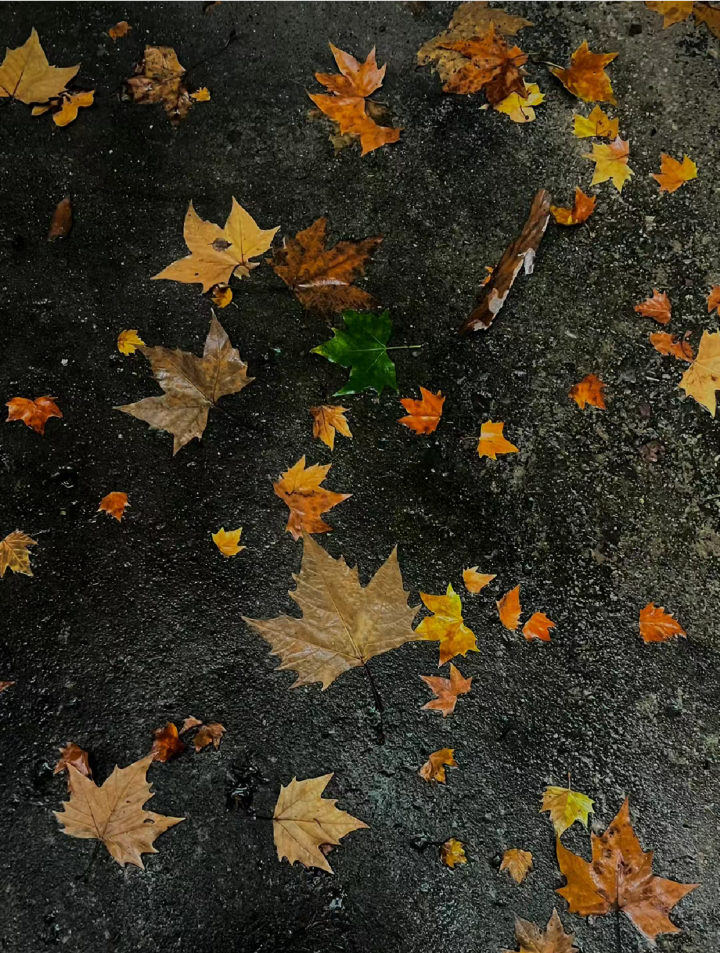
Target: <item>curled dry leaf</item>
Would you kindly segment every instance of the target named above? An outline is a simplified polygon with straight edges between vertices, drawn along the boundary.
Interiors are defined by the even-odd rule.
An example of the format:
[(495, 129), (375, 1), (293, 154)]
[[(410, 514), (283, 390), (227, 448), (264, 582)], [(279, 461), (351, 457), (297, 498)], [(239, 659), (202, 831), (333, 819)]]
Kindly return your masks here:
[(89, 757), (88, 752), (71, 741), (68, 745), (59, 748), (61, 756), (54, 768), (53, 775), (60, 773), (68, 769), (68, 766), (72, 766), (81, 774), (87, 777), (92, 777), (92, 772), (89, 763)]
[(707, 310), (710, 314), (715, 308), (720, 316), (720, 284), (712, 288), (706, 300), (707, 302)]
[(655, 0), (645, 0), (645, 6), (663, 16), (663, 30), (674, 24), (686, 20), (692, 14), (694, 4), (692, 0)]
[(574, 400), (578, 406), (582, 409), (589, 405), (602, 409), (606, 409), (606, 406), (603, 392), (606, 386), (595, 374), (589, 374), (578, 383), (572, 386), (567, 396)]
[(53, 241), (59, 238), (66, 238), (72, 227), (73, 218), (71, 201), (68, 195), (59, 202), (54, 211), (47, 237), (48, 242)]
[[(520, 949), (520, 953), (579, 953), (578, 949), (573, 946), (574, 935), (565, 933), (562, 923), (556, 910), (555, 909), (544, 931), (534, 923), (516, 917), (515, 928), (516, 941)], [(503, 953), (514, 953), (507, 950)]]
[(268, 229), (261, 229), (252, 217), (233, 197), (231, 211), (223, 228), (213, 223), (200, 219), (190, 201), (184, 224), (184, 240), (191, 254), (172, 263), (159, 273), (153, 276), (153, 280), (161, 279), (189, 283), (202, 283), (204, 293), (219, 284), (227, 284), (233, 275), (239, 278), (246, 277), (260, 263), (252, 260), (268, 250), (279, 227)]
[(200, 726), (203, 724), (201, 720), (194, 717), (194, 716), (190, 716), (184, 719), (182, 726), (179, 732), (180, 736), (191, 730), (192, 728)]
[(186, 747), (185, 743), (180, 739), (177, 727), (174, 723), (168, 722), (163, 728), (159, 728), (153, 731), (154, 740), (149, 754), (154, 761), (167, 762), (172, 758), (181, 755)]
[(631, 825), (627, 798), (622, 807), (606, 831), (600, 837), (592, 833), (592, 863), (569, 851), (557, 838), (556, 847), (558, 863), (562, 874), (566, 877), (567, 885), (555, 891), (567, 900), (570, 912), (586, 916), (601, 916), (615, 910), (623, 911), (635, 926), (647, 939), (654, 940), (660, 933), (679, 933), (678, 929), (667, 916), (677, 902), (699, 885), (677, 883), (652, 874), (652, 852), (643, 851)]
[(578, 820), (587, 829), (589, 818), (589, 814), (593, 812), (594, 801), (585, 795), (569, 788), (562, 788), (555, 786), (549, 786), (544, 790), (540, 813), (548, 812), (558, 838)]
[(363, 290), (354, 286), (353, 282), (364, 274), (366, 263), (382, 241), (382, 236), (367, 238), (359, 242), (341, 241), (331, 248), (326, 248), (327, 218), (318, 219), (308, 228), (299, 232), (294, 238), (285, 238), (282, 248), (274, 250), (273, 265), (274, 271), (296, 295), (304, 307), (327, 317), (349, 309), (373, 308), (376, 303), (373, 297)]
[(668, 356), (672, 356), (679, 360), (692, 363), (694, 359), (694, 351), (689, 341), (684, 338), (679, 340), (677, 336), (666, 332), (656, 332), (649, 335), (650, 342), (659, 353)]
[(450, 679), (434, 676), (419, 676), (437, 697), (431, 700), (422, 706), (422, 710), (440, 710), (445, 718), (454, 712), (458, 695), (468, 693), (471, 689), (472, 678), (464, 678), (456, 667), (451, 663), (449, 668), (450, 674)]
[(496, 574), (483, 574), (478, 572), (478, 567), (474, 566), (467, 569), (463, 570), (463, 580), (468, 591), (474, 594), (478, 593), (493, 580), (496, 578)]
[(661, 157), (661, 173), (651, 173), (651, 176), (660, 184), (660, 192), (674, 192), (683, 184), (697, 177), (697, 166), (686, 154), (681, 162), (662, 152)]
[(125, 81), (125, 97), (138, 104), (163, 104), (166, 114), (173, 125), (177, 125), (186, 118), (193, 103), (183, 78), (185, 70), (180, 63), (174, 48), (168, 47), (145, 46), (144, 57), (135, 68), (135, 75)]
[(518, 448), (511, 443), (503, 436), (504, 422), (493, 422), (489, 420), (483, 423), (481, 427), (481, 433), (478, 444), (477, 450), (479, 457), (489, 456), (492, 460), (497, 460), (497, 454), (506, 454), (519, 452)]
[(321, 486), (332, 465), (315, 465), (305, 468), (305, 455), (295, 465), (281, 475), (281, 479), (272, 485), (276, 495), (285, 502), (291, 512), (285, 530), (291, 533), (294, 539), (298, 540), (303, 533), (323, 533), (332, 531), (331, 527), (320, 516), (350, 497), (352, 494), (335, 493)]
[(332, 450), (334, 449), (334, 441), (336, 432), (352, 440), (352, 434), (344, 415), (349, 409), (345, 407), (336, 405), (322, 405), (310, 407), (310, 413), (313, 418), (313, 436), (319, 439)]
[(124, 355), (134, 354), (138, 347), (144, 346), (145, 342), (139, 337), (137, 329), (120, 331), (117, 341), (117, 347), (120, 353)]
[(9, 408), (7, 422), (21, 421), (36, 432), (44, 436), (46, 421), (52, 417), (62, 418), (63, 415), (52, 396), (44, 396), (33, 400), (25, 398), (13, 398), (5, 404)]
[(342, 557), (335, 560), (305, 533), (302, 567), (295, 579), (298, 588), (289, 595), (304, 613), (302, 618), (283, 616), (264, 621), (242, 617), (272, 646), (272, 653), (283, 660), (278, 670), (292, 669), (299, 675), (291, 688), (320, 681), (325, 690), (342, 672), (367, 663), (371, 658), (422, 637), (410, 628), (419, 608), (408, 606), (408, 593), (404, 587), (395, 549), (365, 588), (360, 585), (357, 567), (350, 569)]
[(111, 492), (102, 498), (98, 508), (98, 512), (104, 512), (113, 517), (118, 521), (122, 520), (125, 508), (129, 505), (127, 493), (121, 492)]
[(124, 867), (128, 863), (143, 868), (142, 853), (157, 853), (152, 842), (169, 828), (181, 822), (184, 818), (167, 816), (143, 810), (142, 805), (153, 796), (146, 774), (153, 758), (151, 754), (121, 770), (116, 766), (113, 772), (100, 787), (73, 767), (68, 765), (70, 800), (63, 803), (63, 812), (53, 812), (63, 827), (63, 833), (73, 837), (95, 839), (102, 842), (116, 862)]
[(610, 79), (605, 72), (605, 67), (617, 57), (618, 53), (602, 54), (594, 54), (589, 49), (587, 41), (583, 41), (582, 45), (572, 54), (570, 69), (565, 69), (555, 66), (550, 66), (550, 72), (555, 75), (570, 93), (587, 102), (608, 102), (612, 104), (616, 103)]
[(493, 106), (495, 111), (508, 115), (511, 120), (517, 123), (524, 123), (534, 121), (537, 116), (533, 107), (542, 103), (546, 97), (540, 92), (538, 84), (532, 83), (525, 83), (525, 94), (521, 95), (516, 92), (511, 93), (504, 99)]
[(108, 35), (112, 38), (114, 42), (118, 39), (126, 36), (133, 28), (127, 21), (123, 20), (118, 22), (108, 30)]
[(221, 741), (226, 730), (222, 724), (218, 723), (203, 724), (196, 734), (193, 742), (196, 753), (212, 743), (214, 749), (218, 749)]
[(619, 137), (607, 144), (593, 143), (591, 154), (582, 155), (597, 164), (590, 184), (594, 185), (610, 180), (618, 191), (622, 191), (623, 186), (634, 173), (628, 164), (629, 156), (629, 140), (624, 141)]
[(654, 288), (652, 297), (634, 306), (634, 310), (643, 316), (650, 317), (658, 323), (662, 325), (668, 324), (671, 319), (671, 303), (666, 293), (660, 293)]
[(716, 413), (716, 391), (720, 386), (720, 332), (712, 332), (704, 331), (700, 343), (697, 355), (693, 363), (685, 372), (678, 386), (683, 389), (699, 403), (708, 409), (714, 417)]
[(550, 210), (556, 222), (561, 225), (568, 226), (580, 224), (587, 220), (594, 211), (596, 203), (596, 197), (587, 195), (578, 187), (576, 186), (573, 207), (570, 208), (550, 206)]
[(460, 327), (459, 332), (462, 336), (471, 330), (487, 330), (503, 305), (520, 270), (523, 266), (526, 275), (532, 274), (537, 250), (547, 227), (550, 212), (551, 196), (546, 190), (540, 189), (535, 196), (527, 219), (520, 234), (506, 249), (498, 265), (493, 270), (489, 281), (484, 281), (481, 287), (485, 289), (482, 293), (479, 302)]
[(520, 585), (508, 592), (496, 603), (501, 623), (506, 628), (513, 631), (517, 629), (522, 610), (519, 597)]
[(531, 852), (519, 849), (513, 848), (504, 851), (501, 864), (499, 868), (500, 872), (507, 871), (516, 884), (521, 884), (533, 867), (533, 861)]
[(210, 297), (214, 305), (220, 309), (227, 307), (232, 302), (233, 296), (232, 289), (226, 284), (222, 283), (218, 283), (211, 288), (210, 293)]
[(32, 576), (29, 558), (29, 547), (38, 544), (22, 531), (16, 530), (0, 541), (0, 580), (8, 568), (14, 573), (19, 573)]
[(574, 114), (573, 135), (578, 138), (598, 137), (613, 140), (617, 138), (619, 133), (619, 122), (618, 118), (610, 119), (600, 106), (595, 106), (586, 118), (579, 114)]
[(400, 423), (419, 434), (431, 434), (436, 430), (442, 414), (445, 398), (440, 391), (434, 394), (420, 385), (421, 400), (407, 398), (399, 400), (409, 415), (398, 419)]
[(427, 640), (438, 641), (440, 651), (439, 666), (458, 655), (466, 656), (468, 650), (478, 651), (475, 635), (463, 622), (461, 598), (454, 592), (452, 585), (448, 584), (446, 594), (435, 596), (419, 592), (424, 606), (434, 615), (423, 618), (416, 630), (417, 637)]
[(453, 767), (458, 767), (457, 763), (454, 758), (454, 749), (444, 748), (430, 754), (428, 760), (420, 769), (419, 774), (425, 781), (432, 782), (446, 783), (446, 766)]
[(547, 642), (551, 642), (550, 629), (555, 627), (555, 623), (550, 620), (543, 612), (535, 612), (523, 627), (522, 632), (526, 640), (531, 641), (534, 639)]
[(671, 613), (666, 612), (663, 607), (656, 607), (653, 603), (649, 603), (640, 611), (639, 628), (641, 636), (646, 643), (664, 642), (674, 637), (686, 637), (686, 633)]
[(189, 95), (191, 99), (196, 102), (206, 102), (211, 101), (211, 93), (206, 87), (202, 87)]
[(464, 844), (455, 838), (451, 838), (440, 846), (440, 857), (443, 864), (452, 869), (457, 865), (467, 863), (467, 859), (464, 848)]
[(212, 535), (212, 540), (223, 555), (227, 557), (231, 557), (236, 555), (247, 547), (238, 544), (242, 533), (242, 526), (236, 530), (232, 531), (226, 531), (222, 528), (217, 532)]
[(337, 800), (321, 798), (323, 793), (334, 774), (299, 781), (295, 778), (286, 786), (282, 786), (273, 816), (273, 833), (278, 859), (287, 858), (291, 865), (297, 861), (307, 868), (317, 867), (329, 873), (333, 872), (321, 849), (325, 845), (339, 845), (343, 837), (357, 829), (367, 829), (368, 825), (336, 807)]
[(66, 85), (74, 78), (80, 68), (80, 64), (72, 67), (60, 68), (50, 66), (41, 45), (36, 30), (32, 29), (30, 36), (24, 45), (13, 50), (7, 49), (5, 57), (0, 67), (0, 98), (11, 98), (27, 104), (45, 103), (60, 96), (65, 90)]

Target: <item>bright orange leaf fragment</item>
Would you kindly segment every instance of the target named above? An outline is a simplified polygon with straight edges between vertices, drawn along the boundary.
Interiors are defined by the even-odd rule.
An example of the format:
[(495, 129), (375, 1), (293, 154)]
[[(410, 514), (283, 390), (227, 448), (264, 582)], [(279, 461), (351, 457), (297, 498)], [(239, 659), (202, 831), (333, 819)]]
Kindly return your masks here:
[(444, 784), (446, 783), (446, 767), (458, 767), (457, 763), (454, 758), (454, 749), (444, 748), (430, 754), (428, 761), (422, 766), (419, 772), (420, 776), (425, 780), (429, 782), (438, 782)]
[(349, 409), (345, 407), (336, 405), (311, 406), (310, 413), (313, 418), (313, 436), (318, 438), (332, 450), (334, 449), (334, 440), (336, 432), (352, 440), (352, 434), (344, 415)]
[(679, 360), (685, 361), (691, 363), (694, 361), (694, 352), (690, 343), (685, 339), (678, 339), (677, 336), (666, 332), (657, 332), (649, 334), (649, 339), (654, 348), (661, 354), (668, 356), (672, 356)]
[(174, 723), (168, 722), (165, 727), (154, 730), (153, 733), (155, 739), (149, 753), (152, 756), (154, 761), (166, 762), (182, 753), (185, 749), (186, 745), (179, 737), (177, 728)]
[(606, 386), (595, 374), (589, 374), (578, 383), (571, 387), (568, 396), (575, 401), (580, 408), (584, 409), (587, 404), (602, 409), (606, 409), (603, 391)]
[(523, 627), (522, 632), (527, 641), (531, 641), (535, 639), (547, 642), (551, 641), (550, 628), (554, 628), (555, 624), (543, 612), (535, 612)]
[(558, 224), (568, 226), (580, 224), (587, 220), (594, 211), (596, 203), (596, 197), (587, 195), (578, 187), (576, 186), (573, 207), (571, 208), (559, 207), (551, 205), (550, 211)]
[(583, 41), (581, 45), (572, 55), (570, 69), (565, 69), (554, 66), (550, 66), (551, 73), (556, 76), (569, 92), (587, 102), (608, 102), (612, 104), (616, 103), (609, 76), (605, 73), (605, 67), (617, 57), (618, 53), (602, 54), (593, 54), (589, 49), (587, 41)]
[(128, 497), (126, 493), (122, 492), (111, 492), (101, 499), (98, 509), (98, 512), (102, 511), (115, 518), (116, 520), (121, 521), (126, 507), (128, 506)]
[(467, 651), (477, 651), (476, 636), (463, 622), (461, 598), (454, 592), (452, 585), (449, 584), (445, 595), (434, 596), (420, 592), (420, 596), (425, 606), (434, 615), (423, 618), (416, 630), (419, 637), (440, 642), (440, 666), (457, 655), (466, 655)]
[(419, 434), (432, 434), (436, 429), (442, 415), (443, 406), (445, 399), (440, 391), (434, 394), (420, 385), (421, 400), (407, 398), (399, 400), (408, 413), (405, 417), (399, 418), (399, 422)]
[(292, 467), (283, 473), (280, 480), (272, 485), (277, 496), (284, 501), (290, 510), (290, 516), (285, 530), (291, 533), (294, 539), (298, 540), (304, 531), (308, 533), (321, 533), (330, 532), (332, 528), (320, 516), (352, 495), (329, 491), (321, 486), (332, 465), (315, 465), (305, 468), (305, 455)]
[(227, 557), (235, 556), (240, 552), (246, 549), (245, 545), (240, 547), (239, 542), (242, 532), (242, 526), (236, 530), (232, 531), (225, 531), (223, 527), (217, 532), (212, 535), (212, 539), (222, 554)]
[(596, 163), (595, 171), (591, 182), (592, 186), (606, 181), (611, 180), (616, 189), (621, 192), (624, 185), (634, 173), (628, 164), (629, 156), (629, 140), (624, 141), (619, 137), (607, 144), (594, 143), (590, 154), (583, 154), (583, 157), (587, 158)]
[(505, 594), (496, 604), (498, 609), (500, 620), (504, 627), (511, 630), (517, 630), (521, 613), (521, 607), (519, 595), (520, 589), (519, 585)]
[(132, 26), (126, 21), (120, 21), (108, 30), (108, 34), (114, 41), (127, 35), (132, 30)]
[(478, 567), (474, 566), (467, 569), (463, 570), (463, 580), (468, 591), (474, 594), (478, 593), (493, 580), (496, 578), (496, 574), (483, 574), (478, 572)]
[(686, 637), (686, 633), (671, 613), (666, 613), (663, 607), (656, 607), (653, 603), (649, 603), (640, 611), (639, 625), (640, 633), (645, 643), (656, 642), (663, 642), (675, 637)]
[(681, 162), (662, 152), (661, 157), (661, 173), (651, 173), (651, 176), (660, 184), (660, 192), (673, 192), (686, 182), (697, 178), (697, 165), (686, 154)]
[(437, 697), (431, 700), (422, 706), (422, 710), (440, 710), (445, 718), (454, 712), (458, 696), (467, 693), (471, 690), (472, 677), (464, 678), (456, 667), (451, 663), (449, 668), (450, 674), (450, 679), (436, 676), (419, 676)]
[(480, 458), (487, 456), (494, 460), (497, 460), (497, 454), (502, 454), (515, 453), (519, 452), (518, 448), (504, 438), (503, 434), (504, 422), (499, 422), (485, 421), (481, 427), (481, 433), (478, 444), (477, 451)]
[(643, 316), (650, 317), (658, 323), (662, 325), (668, 324), (671, 319), (671, 303), (666, 293), (660, 293), (654, 288), (652, 297), (634, 306), (634, 310)]
[(720, 284), (712, 288), (707, 298), (707, 309), (708, 313), (712, 312), (716, 307), (719, 315), (720, 315)]
[(63, 414), (54, 402), (56, 398), (45, 396), (33, 400), (25, 398), (13, 398), (5, 404), (9, 408), (7, 422), (20, 420), (33, 430), (44, 436), (46, 422), (51, 417), (63, 418)]

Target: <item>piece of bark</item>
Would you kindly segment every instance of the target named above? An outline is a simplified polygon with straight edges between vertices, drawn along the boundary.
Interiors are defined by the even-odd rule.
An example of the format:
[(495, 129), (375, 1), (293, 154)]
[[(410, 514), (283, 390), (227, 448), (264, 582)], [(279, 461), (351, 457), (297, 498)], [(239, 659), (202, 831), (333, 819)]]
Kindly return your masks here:
[(54, 241), (59, 238), (66, 238), (72, 227), (72, 207), (70, 198), (68, 195), (58, 204), (53, 214), (50, 227), (47, 238), (48, 241)]
[(519, 236), (509, 245), (493, 272), (489, 282), (484, 286), (482, 298), (460, 327), (459, 332), (463, 336), (469, 331), (487, 330), (503, 305), (520, 269), (524, 264), (525, 274), (532, 274), (535, 256), (549, 219), (550, 212), (551, 196), (545, 189), (540, 189), (536, 194), (528, 217)]

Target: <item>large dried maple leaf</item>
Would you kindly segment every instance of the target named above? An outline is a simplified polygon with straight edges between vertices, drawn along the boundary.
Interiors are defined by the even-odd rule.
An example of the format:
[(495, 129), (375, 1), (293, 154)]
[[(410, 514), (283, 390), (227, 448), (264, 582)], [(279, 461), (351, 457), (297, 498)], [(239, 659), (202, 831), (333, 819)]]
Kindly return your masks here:
[(342, 557), (335, 560), (306, 533), (301, 571), (294, 579), (298, 587), (289, 594), (302, 610), (302, 618), (283, 616), (264, 621), (242, 617), (272, 646), (272, 653), (283, 660), (278, 670), (293, 669), (298, 675), (292, 688), (320, 681), (324, 691), (342, 672), (367, 663), (371, 658), (422, 637), (410, 628), (419, 608), (409, 606), (395, 549), (365, 588), (360, 585), (357, 567), (349, 568)]
[(143, 806), (153, 795), (146, 774), (154, 755), (149, 755), (123, 769), (116, 767), (100, 788), (71, 764), (67, 765), (70, 801), (64, 803), (64, 812), (53, 812), (64, 828), (63, 833), (73, 837), (98, 840), (104, 843), (112, 857), (123, 867), (128, 863), (144, 868), (141, 854), (158, 852), (153, 846), (154, 840), (171, 827), (181, 822), (184, 818), (172, 817), (143, 810)]
[(213, 315), (202, 358), (186, 351), (144, 346), (139, 348), (151, 364), (156, 380), (165, 392), (163, 396), (146, 398), (137, 402), (114, 408), (145, 421), (152, 427), (170, 432), (174, 437), (173, 455), (194, 438), (201, 438), (206, 427), (210, 408), (215, 406), (220, 397), (238, 392), (255, 379), (247, 377), (247, 365), (232, 346), (226, 333)]
[(145, 46), (143, 58), (135, 69), (135, 75), (126, 80), (125, 85), (126, 97), (139, 104), (163, 104), (165, 111), (173, 125), (178, 125), (188, 114), (193, 102), (183, 78), (186, 71), (179, 62), (176, 52), (172, 47)]
[(714, 418), (716, 411), (716, 390), (720, 388), (720, 332), (711, 333), (704, 330), (695, 360), (684, 374), (678, 386), (683, 389), (699, 403), (708, 409)]
[(304, 533), (323, 533), (333, 530), (320, 516), (352, 495), (334, 492), (321, 486), (332, 465), (321, 465), (317, 464), (305, 467), (305, 455), (295, 465), (283, 473), (280, 480), (272, 485), (277, 496), (285, 502), (291, 512), (285, 530), (291, 533), (296, 541)]
[(0, 579), (4, 577), (5, 572), (9, 568), (12, 572), (24, 574), (29, 576), (33, 575), (30, 565), (29, 556), (29, 547), (38, 544), (22, 531), (16, 530), (0, 541)]
[(173, 280), (185, 283), (202, 283), (204, 293), (217, 284), (226, 284), (232, 276), (245, 277), (260, 263), (251, 260), (267, 251), (279, 227), (264, 230), (260, 228), (252, 217), (233, 197), (231, 211), (223, 228), (213, 223), (200, 219), (190, 201), (183, 228), (185, 242), (191, 254), (172, 263), (155, 276), (153, 280), (160, 279)]
[[(555, 909), (544, 931), (533, 922), (521, 919), (516, 917), (515, 928), (516, 940), (519, 947), (519, 953), (578, 953), (578, 949), (573, 946), (574, 935), (565, 933), (562, 923), (556, 910)], [(513, 953), (513, 951), (505, 950), (504, 953)]]
[(589, 49), (587, 41), (583, 41), (582, 45), (572, 54), (570, 69), (565, 69), (555, 66), (550, 66), (551, 73), (556, 76), (569, 92), (587, 102), (608, 102), (612, 104), (616, 103), (610, 79), (605, 72), (605, 67), (617, 57), (618, 53), (602, 54), (594, 54)]
[(327, 224), (327, 218), (318, 219), (308, 228), (297, 233), (294, 238), (285, 238), (283, 248), (275, 249), (272, 263), (275, 272), (296, 295), (304, 307), (325, 316), (331, 316), (343, 310), (373, 308), (376, 303), (373, 297), (363, 290), (353, 286), (353, 282), (364, 274), (366, 263), (382, 241), (382, 236), (371, 237), (358, 242), (341, 241), (331, 248), (325, 248)]
[(497, 105), (513, 93), (526, 100), (528, 93), (523, 79), (524, 71), (522, 67), (529, 57), (516, 46), (510, 47), (492, 24), (483, 36), (475, 36), (465, 39), (445, 40), (439, 45), (443, 48), (460, 53), (466, 61), (449, 76), (443, 87), (444, 92), (469, 95), (483, 89), (489, 103)]
[(273, 815), (273, 835), (279, 861), (286, 857), (291, 865), (298, 861), (307, 868), (317, 867), (330, 873), (334, 872), (320, 848), (324, 845), (338, 846), (342, 838), (353, 831), (360, 829), (368, 829), (368, 825), (336, 807), (337, 800), (322, 798), (322, 794), (334, 774), (298, 781), (295, 777), (286, 787), (282, 786)]
[(696, 888), (699, 884), (682, 884), (653, 875), (652, 870), (653, 851), (644, 852), (632, 828), (629, 812), (629, 803), (627, 799), (605, 832), (600, 836), (591, 833), (592, 849), (592, 863), (566, 849), (560, 840), (556, 841), (557, 858), (561, 871), (567, 880), (567, 885), (556, 891), (568, 901), (570, 912), (576, 912), (583, 916), (601, 916), (613, 910), (622, 910), (643, 935), (653, 941), (660, 933), (676, 933), (681, 931), (669, 920), (668, 914), (680, 899)]
[(36, 30), (32, 29), (30, 36), (23, 46), (13, 49), (6, 49), (6, 55), (0, 67), (0, 98), (13, 98), (26, 104), (43, 103), (60, 95), (79, 70), (80, 65), (64, 68), (51, 67), (41, 46)]

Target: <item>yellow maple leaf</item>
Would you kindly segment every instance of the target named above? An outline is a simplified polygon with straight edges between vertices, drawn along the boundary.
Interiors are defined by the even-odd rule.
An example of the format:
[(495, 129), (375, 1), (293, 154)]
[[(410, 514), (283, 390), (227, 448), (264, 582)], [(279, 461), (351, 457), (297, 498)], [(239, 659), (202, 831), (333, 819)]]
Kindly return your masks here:
[(596, 162), (596, 167), (591, 184), (596, 184), (611, 180), (618, 191), (622, 191), (623, 185), (634, 173), (628, 165), (629, 151), (629, 141), (624, 141), (618, 136), (614, 141), (608, 144), (593, 144), (593, 150), (591, 154), (584, 154), (582, 156)]
[(334, 449), (334, 440), (336, 432), (352, 440), (352, 434), (344, 415), (349, 409), (338, 405), (322, 405), (310, 407), (310, 413), (313, 418), (313, 436), (319, 439), (332, 450)]
[(493, 422), (489, 420), (483, 423), (481, 427), (481, 433), (478, 444), (477, 450), (479, 457), (487, 456), (494, 460), (497, 460), (497, 454), (517, 453), (519, 450), (503, 436), (504, 422)]
[(535, 111), (532, 107), (542, 103), (546, 97), (540, 92), (538, 84), (525, 82), (526, 98), (522, 98), (518, 93), (512, 93), (493, 107), (496, 111), (506, 114), (516, 123), (523, 123), (534, 121), (536, 117)]
[(681, 162), (662, 152), (661, 157), (661, 173), (649, 173), (660, 184), (660, 192), (673, 192), (686, 182), (697, 177), (697, 165), (686, 154)]
[(533, 861), (531, 852), (515, 848), (504, 851), (501, 865), (499, 869), (501, 872), (506, 870), (517, 884), (522, 883), (533, 866)]
[[(56, 125), (60, 127), (64, 127), (76, 119), (80, 108), (85, 108), (91, 106), (94, 101), (94, 90), (67, 94), (61, 97), (59, 110), (53, 112), (53, 120)], [(32, 114), (36, 114), (34, 109)]]
[(420, 776), (425, 780), (429, 782), (438, 782), (444, 784), (446, 783), (446, 767), (458, 767), (457, 763), (454, 758), (454, 749), (444, 748), (430, 754), (428, 760), (421, 768), (419, 772)]
[(609, 118), (599, 105), (596, 105), (587, 117), (574, 113), (573, 135), (578, 138), (597, 137), (611, 139), (617, 138), (619, 131), (619, 120)]
[(64, 68), (50, 66), (43, 50), (36, 30), (32, 29), (31, 34), (24, 45), (13, 50), (7, 49), (5, 57), (0, 67), (0, 98), (13, 98), (27, 104), (44, 103), (59, 96), (64, 90), (67, 84), (78, 72), (80, 65)]
[(117, 343), (118, 350), (124, 355), (129, 355), (135, 353), (137, 347), (144, 346), (145, 342), (139, 337), (137, 329), (122, 330), (118, 336)]
[(465, 852), (463, 843), (455, 838), (451, 838), (441, 845), (440, 852), (441, 859), (444, 864), (452, 869), (458, 864), (463, 864), (467, 863), (467, 858)]
[(13, 572), (33, 576), (29, 560), (29, 547), (38, 544), (22, 531), (16, 530), (0, 541), (0, 580), (8, 568)]
[(206, 102), (211, 100), (211, 95), (209, 90), (205, 87), (202, 87), (190, 94), (190, 98), (196, 102)]
[(223, 527), (217, 532), (212, 534), (212, 538), (219, 550), (224, 556), (229, 557), (236, 555), (247, 547), (240, 546), (239, 542), (242, 531), (242, 526), (236, 530), (232, 531), (225, 531)]
[(587, 828), (588, 824), (589, 814), (593, 812), (593, 800), (581, 793), (571, 789), (552, 786), (547, 786), (544, 792), (540, 812), (549, 812), (556, 833), (559, 837), (578, 820)]
[(704, 330), (700, 343), (696, 359), (684, 374), (678, 386), (683, 389), (699, 403), (707, 408), (714, 417), (716, 413), (716, 390), (720, 388), (720, 332), (711, 333)]
[(440, 641), (440, 666), (459, 654), (465, 656), (468, 650), (477, 651), (476, 636), (463, 622), (461, 598), (454, 592), (452, 585), (449, 584), (445, 595), (430, 595), (419, 592), (424, 605), (434, 614), (423, 619), (416, 629), (417, 635), (426, 640)]

